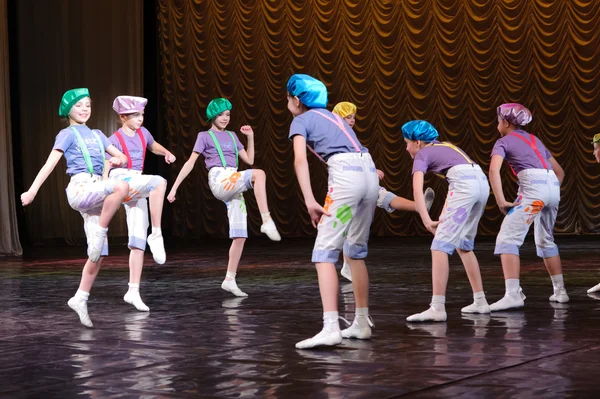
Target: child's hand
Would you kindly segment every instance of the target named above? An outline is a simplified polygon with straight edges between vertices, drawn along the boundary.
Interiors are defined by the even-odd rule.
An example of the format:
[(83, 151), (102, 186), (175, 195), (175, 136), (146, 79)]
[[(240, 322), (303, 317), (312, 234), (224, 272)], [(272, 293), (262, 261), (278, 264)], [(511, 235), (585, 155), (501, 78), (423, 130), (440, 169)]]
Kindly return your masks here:
[(498, 206), (501, 212), (505, 215), (514, 207), (518, 206), (522, 202), (518, 201), (514, 202), (509, 202), (505, 200), (500, 200), (502, 201), (497, 201)]
[(378, 176), (380, 180), (383, 180), (384, 176), (384, 172), (378, 169), (376, 171)]
[(249, 125), (245, 125), (241, 127), (240, 130), (241, 133), (247, 136), (253, 136), (254, 134), (254, 133), (252, 129)]
[(111, 166), (115, 166), (118, 167), (123, 165), (123, 160), (118, 157), (112, 157), (109, 160), (109, 164), (110, 162)]
[(168, 164), (174, 163), (176, 160), (176, 158), (172, 153), (168, 152), (165, 155), (165, 162)]
[(331, 214), (315, 201), (316, 202), (306, 203), (306, 205), (313, 227), (317, 228), (317, 224), (321, 221), (320, 220), (323, 215), (327, 216), (331, 216)]
[(22, 206), (26, 206), (33, 202), (34, 198), (35, 198), (35, 194), (31, 193), (28, 191), (21, 195)]
[(176, 199), (176, 192), (172, 191), (168, 194), (167, 199), (170, 203), (173, 203)]
[(440, 222), (441, 221), (431, 221), (431, 220), (425, 223), (424, 224), (427, 230), (433, 234), (434, 235), (436, 234), (437, 228)]

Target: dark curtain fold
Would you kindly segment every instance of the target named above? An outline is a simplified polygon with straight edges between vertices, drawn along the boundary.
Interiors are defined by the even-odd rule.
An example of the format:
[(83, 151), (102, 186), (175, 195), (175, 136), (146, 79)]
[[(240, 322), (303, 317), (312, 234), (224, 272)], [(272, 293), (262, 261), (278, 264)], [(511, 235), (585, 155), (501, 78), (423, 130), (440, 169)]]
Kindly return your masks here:
[[(404, 1), (324, 0), (297, 2), (290, 0), (237, 1), (159, 1), (159, 54), (165, 124), (170, 145), (181, 162), (169, 171), (172, 182), (191, 152), (197, 132), (206, 129), (205, 107), (214, 96), (228, 97), (234, 105), (230, 128), (237, 131), (242, 124), (251, 124), (256, 132), (256, 166), (267, 171), (270, 208), (284, 236), (304, 236), (313, 234), (293, 172), (292, 147), (286, 136), (292, 118), (286, 108), (286, 81), (293, 72), (307, 73), (325, 81), (330, 93), (330, 107), (340, 101), (351, 101), (358, 105), (356, 131), (386, 175), (382, 185), (399, 195), (411, 197), (411, 162), (398, 127), (409, 119), (428, 119), (440, 130), (441, 138), (459, 145), (486, 170), (493, 145), (499, 136), (496, 130), (496, 107), (503, 102), (520, 102), (532, 109), (535, 118), (529, 128), (542, 139), (567, 172), (556, 231), (569, 234), (590, 233), (600, 224), (600, 185), (589, 142), (598, 127), (600, 67), (600, 2), (579, 0), (563, 1), (531, 0), (408, 0)], [(175, 236), (227, 235), (225, 205), (214, 199), (207, 185), (205, 168), (199, 164), (183, 185), (173, 206)], [(416, 214), (377, 212), (372, 232), (377, 235), (426, 234)], [(480, 226), (480, 234), (494, 235), (498, 231), (502, 217), (491, 198)], [(324, 197), (326, 171), (323, 166), (313, 159), (310, 166), (315, 192)], [(435, 177), (427, 179), (439, 194), (433, 213), (440, 212), (447, 185)], [(253, 196), (249, 195), (250, 233), (258, 234), (259, 216)], [(507, 197), (515, 194), (515, 181), (508, 170), (503, 170)]]
[(0, 0), (0, 255), (22, 255), (22, 250), (19, 238), (15, 204), (16, 200), (13, 170), (13, 156), (12, 141), (10, 91), (9, 66), (8, 21), (7, 0)]
[[(55, 136), (64, 126), (57, 114), (58, 106), (62, 95), (66, 90), (77, 87), (88, 87), (92, 98), (92, 115), (88, 123), (89, 127), (101, 129), (108, 137), (118, 128), (118, 119), (111, 107), (114, 97), (122, 94), (143, 95), (143, 2), (139, 0), (122, 1), (118, 0), (89, 1), (69, 0), (19, 0), (17, 8), (18, 21), (19, 75), (19, 98), (23, 169), (23, 178), (25, 189), (29, 187), (51, 151)], [(72, 210), (67, 202), (65, 192), (69, 179), (65, 172), (65, 163), (63, 159), (41, 189), (34, 202), (25, 209), (25, 218), (31, 242), (36, 243), (49, 239), (63, 239), (69, 244), (80, 244), (85, 242), (82, 219), (78, 212)], [(110, 225), (109, 236), (127, 236), (125, 217), (122, 208)]]

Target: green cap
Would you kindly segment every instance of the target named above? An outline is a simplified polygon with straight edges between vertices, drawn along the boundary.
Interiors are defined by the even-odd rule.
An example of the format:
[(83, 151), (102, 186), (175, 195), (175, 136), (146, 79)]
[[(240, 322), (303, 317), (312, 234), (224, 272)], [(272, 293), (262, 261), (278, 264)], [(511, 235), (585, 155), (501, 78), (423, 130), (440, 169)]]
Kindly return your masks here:
[(65, 92), (62, 98), (59, 108), (59, 116), (64, 118), (68, 117), (70, 111), (75, 104), (83, 98), (90, 97), (89, 92), (87, 88), (79, 88), (75, 89), (72, 89)]
[(593, 138), (592, 144), (600, 144), (600, 133), (598, 134), (596, 134)]
[(216, 98), (211, 101), (207, 106), (206, 115), (209, 121), (221, 113), (227, 110), (232, 110), (232, 105), (228, 99), (222, 98)]

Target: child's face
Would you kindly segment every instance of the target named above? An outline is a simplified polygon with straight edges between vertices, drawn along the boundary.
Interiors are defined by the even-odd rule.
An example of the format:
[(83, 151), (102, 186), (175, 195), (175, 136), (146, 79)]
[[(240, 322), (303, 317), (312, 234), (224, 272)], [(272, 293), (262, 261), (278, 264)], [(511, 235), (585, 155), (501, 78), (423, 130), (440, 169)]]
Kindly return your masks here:
[(220, 114), (215, 117), (212, 124), (220, 130), (225, 130), (230, 121), (230, 112), (231, 111), (227, 110)]
[(136, 113), (127, 115), (122, 115), (122, 117), (123, 125), (126, 126), (132, 130), (136, 130), (140, 128), (142, 126), (144, 119), (144, 112), (138, 112), (140, 113)]
[(353, 128), (353, 127), (355, 124), (355, 119), (356, 115), (354, 114), (350, 114), (345, 117), (344, 118), (349, 127)]
[(600, 163), (600, 144), (596, 143), (594, 143), (593, 146), (594, 146), (594, 150), (593, 153), (597, 163)]
[(498, 117), (498, 124), (497, 129), (501, 135), (502, 137), (510, 133), (511, 130), (510, 127), (511, 126), (509, 122), (505, 120), (500, 117)]
[(406, 138), (403, 139), (406, 143), (406, 150), (414, 160), (416, 154), (421, 148), (420, 141), (412, 140), (410, 140)]
[(298, 97), (294, 96), (292, 96), (288, 94), (287, 98), (288, 100), (288, 109), (292, 114), (294, 117), (300, 115), (302, 112), (302, 107)]
[(89, 97), (85, 97), (77, 102), (72, 108), (69, 113), (69, 118), (75, 122), (79, 124), (85, 124), (89, 119), (91, 115), (91, 100)]

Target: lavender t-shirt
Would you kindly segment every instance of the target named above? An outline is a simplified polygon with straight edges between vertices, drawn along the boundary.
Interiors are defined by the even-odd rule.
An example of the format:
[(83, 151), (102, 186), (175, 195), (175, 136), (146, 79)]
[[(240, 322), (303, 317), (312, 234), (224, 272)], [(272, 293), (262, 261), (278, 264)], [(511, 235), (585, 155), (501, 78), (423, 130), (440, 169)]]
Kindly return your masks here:
[[(203, 155), (205, 158), (205, 163), (208, 170), (214, 167), (221, 167), (223, 166), (215, 144), (208, 131), (198, 133), (196, 142), (193, 151)], [(236, 160), (234, 143), (227, 131), (220, 132), (222, 131), (211, 130), (215, 136), (221, 147), (226, 163), (226, 167), (236, 167)], [(232, 132), (238, 151), (242, 151), (244, 147), (239, 140), (236, 134)]]
[(101, 175), (103, 171), (105, 157), (99, 146), (98, 138), (101, 139), (105, 149), (109, 147), (111, 143), (101, 131), (96, 129), (93, 131), (85, 125), (74, 125), (60, 131), (56, 137), (53, 150), (58, 150), (63, 152), (67, 165), (67, 169), (66, 174), (73, 175), (80, 173), (89, 173), (84, 157), (75, 134), (73, 128), (77, 129), (88, 149), (94, 170), (94, 174)]
[[(323, 116), (316, 113), (318, 112), (332, 119), (336, 120), (335, 115), (325, 109), (315, 109), (295, 117), (292, 122), (290, 128), (289, 138), (293, 140), (293, 136), (298, 135), (305, 137), (307, 144), (321, 157), (326, 160), (333, 155), (341, 153), (350, 153), (357, 152), (352, 142), (340, 127), (330, 120)], [(342, 118), (340, 118), (347, 133), (358, 147), (362, 153), (367, 153), (368, 149), (360, 144), (355, 133), (346, 123)]]
[(430, 172), (437, 174), (446, 175), (447, 171), (454, 166), (468, 164), (471, 160), (463, 151), (459, 149), (465, 156), (461, 155), (461, 153), (450, 147), (440, 145), (436, 146), (435, 144), (440, 144), (440, 141), (433, 141), (434, 145), (425, 147), (418, 151), (414, 159), (412, 174), (418, 171), (425, 173)]
[[(141, 171), (143, 170), (143, 154), (142, 143), (137, 132), (132, 136), (126, 135), (121, 127), (118, 131), (119, 131), (128, 150), (132, 163), (131, 169)], [(154, 143), (154, 139), (150, 132), (143, 126), (140, 128), (146, 142), (146, 147), (149, 148)], [(108, 140), (118, 149), (122, 152), (125, 153), (117, 136), (114, 133)], [(123, 164), (122, 168), (127, 168), (127, 164)]]
[(517, 130), (513, 132), (530, 142), (534, 139), (539, 152), (546, 162), (546, 168), (532, 147), (520, 138), (509, 134), (503, 137), (496, 142), (493, 148), (491, 156), (498, 155), (502, 156), (514, 170), (517, 174), (523, 170), (528, 169), (542, 169), (553, 170), (549, 160), (552, 156), (541, 141), (535, 136), (521, 130)]

